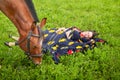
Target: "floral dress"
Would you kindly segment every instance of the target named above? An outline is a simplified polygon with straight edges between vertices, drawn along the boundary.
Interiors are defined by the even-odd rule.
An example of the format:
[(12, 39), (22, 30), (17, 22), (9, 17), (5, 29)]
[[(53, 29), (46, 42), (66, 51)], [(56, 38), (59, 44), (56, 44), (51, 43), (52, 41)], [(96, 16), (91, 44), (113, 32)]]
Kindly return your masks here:
[[(65, 30), (61, 30), (57, 32), (58, 29), (56, 28), (52, 28), (54, 29), (45, 30), (44, 32), (44, 36), (45, 38), (43, 42), (43, 47), (42, 45), (43, 49), (43, 52), (46, 53), (49, 51), (52, 55), (52, 57), (55, 62), (55, 63), (59, 63), (60, 62), (59, 57), (60, 56), (66, 54), (70, 55), (71, 54), (75, 53), (76, 52), (83, 52), (87, 50), (88, 49), (92, 49), (96, 46), (96, 42), (100, 42), (104, 43), (105, 41), (103, 39), (95, 38), (91, 38), (89, 39), (85, 38), (81, 38), (80, 33), (80, 32), (73, 30), (71, 29), (73, 28), (68, 28)], [(67, 37), (66, 33), (69, 32), (70, 30), (70, 35), (69, 33), (70, 38)]]

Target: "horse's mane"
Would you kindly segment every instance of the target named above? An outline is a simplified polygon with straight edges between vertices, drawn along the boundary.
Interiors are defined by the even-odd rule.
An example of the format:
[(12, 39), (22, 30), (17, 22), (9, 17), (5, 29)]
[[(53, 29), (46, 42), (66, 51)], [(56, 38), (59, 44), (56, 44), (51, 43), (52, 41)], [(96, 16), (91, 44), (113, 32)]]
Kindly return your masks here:
[(32, 0), (25, 0), (26, 3), (31, 13), (31, 14), (33, 17), (35, 21), (35, 22), (39, 22), (38, 15), (37, 17), (36, 11), (33, 4)]

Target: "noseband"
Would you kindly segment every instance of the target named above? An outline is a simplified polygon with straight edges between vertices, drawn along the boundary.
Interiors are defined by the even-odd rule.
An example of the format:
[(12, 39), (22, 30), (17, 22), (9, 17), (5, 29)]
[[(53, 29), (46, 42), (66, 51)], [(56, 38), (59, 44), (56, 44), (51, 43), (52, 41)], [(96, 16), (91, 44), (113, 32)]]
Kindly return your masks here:
[(33, 34), (33, 31), (31, 29), (30, 32), (29, 31), (28, 36), (22, 40), (18, 42), (17, 40), (16, 45), (18, 45), (25, 41), (26, 39), (27, 41), (27, 45), (26, 43), (27, 48), (27, 52), (25, 52), (26, 55), (30, 57), (42, 57), (42, 53), (36, 54), (31, 54), (30, 51), (30, 41), (31, 37), (37, 37), (39, 40), (42, 36), (43, 38), (44, 33), (43, 32), (39, 26), (37, 26), (38, 32), (38, 36), (37, 34)]

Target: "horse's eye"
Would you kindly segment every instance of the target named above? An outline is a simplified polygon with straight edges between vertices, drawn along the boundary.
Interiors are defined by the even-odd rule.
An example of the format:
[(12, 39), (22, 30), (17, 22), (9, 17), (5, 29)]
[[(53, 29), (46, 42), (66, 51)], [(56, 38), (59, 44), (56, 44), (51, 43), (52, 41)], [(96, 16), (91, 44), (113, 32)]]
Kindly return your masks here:
[(37, 46), (33, 46), (33, 48), (37, 48)]

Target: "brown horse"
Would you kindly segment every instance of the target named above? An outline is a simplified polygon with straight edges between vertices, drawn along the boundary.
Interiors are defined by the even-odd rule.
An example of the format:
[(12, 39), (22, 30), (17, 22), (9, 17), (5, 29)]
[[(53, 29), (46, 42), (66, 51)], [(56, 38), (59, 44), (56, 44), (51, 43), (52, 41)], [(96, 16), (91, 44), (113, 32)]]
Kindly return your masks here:
[[(13, 23), (16, 27), (18, 31), (19, 35), (19, 39), (17, 43), (20, 47), (23, 51), (24, 50), (27, 55), (32, 59), (33, 63), (38, 64), (40, 64), (42, 60), (42, 55), (41, 50), (42, 50), (43, 34), (41, 28), (42, 27), (44, 26), (46, 22), (46, 18), (43, 19), (39, 25), (37, 25), (38, 20), (35, 12), (34, 6), (31, 0), (0, 0), (0, 9)], [(31, 5), (28, 5), (29, 4)]]

